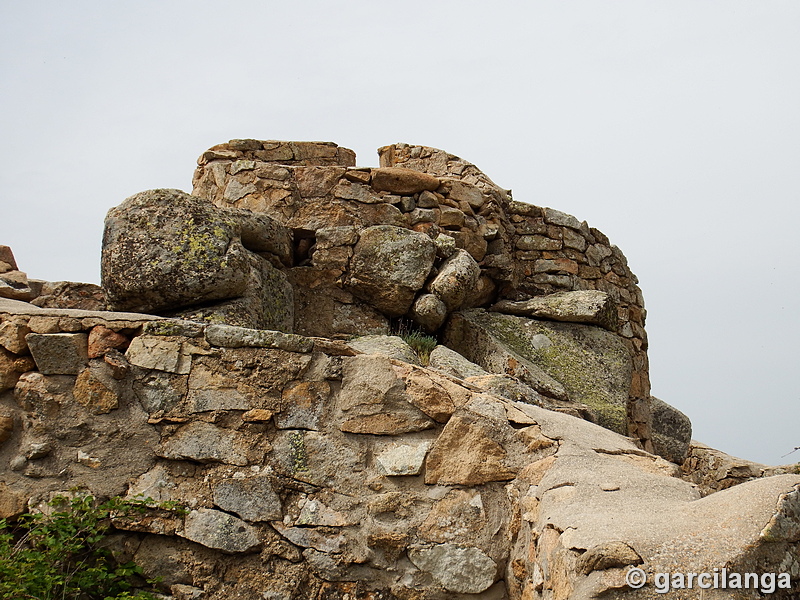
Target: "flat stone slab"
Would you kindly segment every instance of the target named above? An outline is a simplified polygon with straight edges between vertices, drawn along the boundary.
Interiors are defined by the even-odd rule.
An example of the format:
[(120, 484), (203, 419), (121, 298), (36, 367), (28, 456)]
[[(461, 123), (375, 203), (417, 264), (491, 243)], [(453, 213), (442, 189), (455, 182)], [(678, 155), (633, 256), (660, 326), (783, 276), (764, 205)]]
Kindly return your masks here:
[(597, 290), (579, 290), (560, 292), (523, 301), (502, 300), (492, 307), (493, 311), (514, 315), (546, 319), (565, 322), (595, 324), (611, 331), (616, 329), (618, 321), (616, 304), (610, 296), (605, 292)]
[(165, 317), (140, 313), (108, 311), (95, 311), (76, 309), (41, 308), (27, 302), (0, 298), (0, 313), (16, 315), (53, 317), (64, 317), (80, 319), (87, 318), (96, 318), (111, 321), (143, 321), (166, 320)]

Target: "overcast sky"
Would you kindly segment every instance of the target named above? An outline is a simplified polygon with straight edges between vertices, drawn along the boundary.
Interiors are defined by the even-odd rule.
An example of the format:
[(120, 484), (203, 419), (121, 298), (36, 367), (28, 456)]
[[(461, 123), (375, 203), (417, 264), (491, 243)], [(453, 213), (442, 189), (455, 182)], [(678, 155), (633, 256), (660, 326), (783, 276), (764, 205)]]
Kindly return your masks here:
[(502, 2), (438, 1), (147, 1), (0, 1), (0, 243), (12, 246), (21, 269), (37, 279), (99, 282), (100, 243), (105, 212), (135, 192), (168, 186), (189, 191), (196, 157), (209, 146), (235, 138), (333, 141), (356, 151), (359, 166), (376, 166), (378, 146), (401, 141), (439, 147), (473, 162), (516, 199), (568, 212), (603, 231), (627, 256), (646, 297), (653, 393), (686, 413), (694, 423), (694, 438), (737, 456), (771, 464), (800, 461), (800, 453), (780, 458), (800, 443), (799, 339), (800, 281), (800, 2), (788, 1), (619, 0)]

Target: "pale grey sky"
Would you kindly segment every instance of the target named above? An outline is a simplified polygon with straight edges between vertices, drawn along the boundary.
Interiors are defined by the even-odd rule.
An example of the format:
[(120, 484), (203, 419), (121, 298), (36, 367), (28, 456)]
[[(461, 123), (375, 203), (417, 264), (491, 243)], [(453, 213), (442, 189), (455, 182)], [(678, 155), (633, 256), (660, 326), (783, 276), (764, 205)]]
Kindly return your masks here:
[(133, 193), (162, 186), (190, 190), (195, 158), (209, 146), (237, 137), (333, 141), (357, 151), (359, 165), (376, 165), (378, 146), (400, 141), (443, 148), (474, 163), (520, 200), (569, 212), (603, 231), (622, 249), (640, 280), (647, 304), (653, 393), (691, 416), (697, 440), (739, 456), (773, 464), (800, 460), (800, 453), (780, 459), (800, 442), (800, 393), (797, 386), (800, 328), (800, 246), (796, 232), (800, 211), (800, 8), (796, 1), (664, 0), (481, 2), (468, 1), (351, 2), (243, 0), (233, 3), (200, 1), (0, 1), (0, 243), (12, 246), (21, 268), (34, 278), (99, 282), (99, 257), (104, 213)]

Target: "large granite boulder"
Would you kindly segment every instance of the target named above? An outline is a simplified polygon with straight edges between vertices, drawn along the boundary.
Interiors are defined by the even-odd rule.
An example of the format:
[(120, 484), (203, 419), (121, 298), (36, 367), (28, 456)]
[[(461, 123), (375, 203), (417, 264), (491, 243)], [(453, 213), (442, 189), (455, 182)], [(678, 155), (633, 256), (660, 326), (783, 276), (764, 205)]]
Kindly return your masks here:
[(619, 337), (597, 326), (537, 320), (476, 309), (454, 313), (445, 330), (443, 343), (492, 373), (514, 375), (543, 395), (562, 400), (568, 400), (588, 406), (597, 422), (607, 428), (622, 434), (627, 434), (627, 409), (632, 369), (631, 356)]
[(217, 314), (217, 318), (238, 325), (286, 330), (291, 328), (292, 314), (291, 289), (284, 275), (274, 265), (291, 265), (291, 237), (288, 230), (265, 215), (257, 215), (242, 209), (218, 209), (210, 203), (177, 190), (160, 189), (136, 194), (109, 211), (105, 224), (101, 267), (103, 284), (111, 309), (156, 313), (174, 313), (180, 309), (245, 298), (226, 316), (225, 311), (199, 311), (198, 316)]
[(359, 240), (354, 249), (347, 286), (352, 293), (387, 315), (392, 316), (399, 316), (408, 312), (417, 291), (422, 288), (433, 266), (436, 254), (436, 247), (430, 237), (422, 233), (389, 225), (380, 225), (367, 228), (361, 231)]

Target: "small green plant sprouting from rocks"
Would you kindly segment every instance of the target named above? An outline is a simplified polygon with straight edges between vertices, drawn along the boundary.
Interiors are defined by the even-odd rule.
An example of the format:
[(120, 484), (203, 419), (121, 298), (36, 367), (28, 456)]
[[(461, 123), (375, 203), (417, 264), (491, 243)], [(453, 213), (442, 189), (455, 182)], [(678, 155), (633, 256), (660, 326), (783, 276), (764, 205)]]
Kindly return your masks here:
[(406, 319), (400, 319), (393, 324), (391, 329), (392, 334), (400, 337), (414, 350), (423, 366), (429, 365), (430, 354), (434, 348), (438, 345), (438, 340), (433, 336), (424, 333), (418, 329)]
[(438, 343), (436, 338), (417, 331), (414, 331), (401, 337), (415, 352), (419, 358), (422, 365), (426, 367), (429, 363), (431, 353)]
[(301, 431), (293, 431), (290, 435), (290, 442), (292, 458), (292, 468), (294, 474), (300, 471), (308, 471), (307, 456), (303, 434)]
[[(131, 562), (119, 564), (103, 544), (111, 529), (111, 518), (145, 511), (154, 504), (152, 500), (113, 498), (101, 503), (90, 495), (80, 495), (73, 498), (58, 496), (49, 503), (53, 512), (24, 514), (12, 523), (0, 518), (0, 600), (27, 598), (42, 600), (153, 600), (153, 582), (144, 578), (140, 567)], [(163, 509), (181, 513), (180, 509), (174, 506), (158, 505)]]

